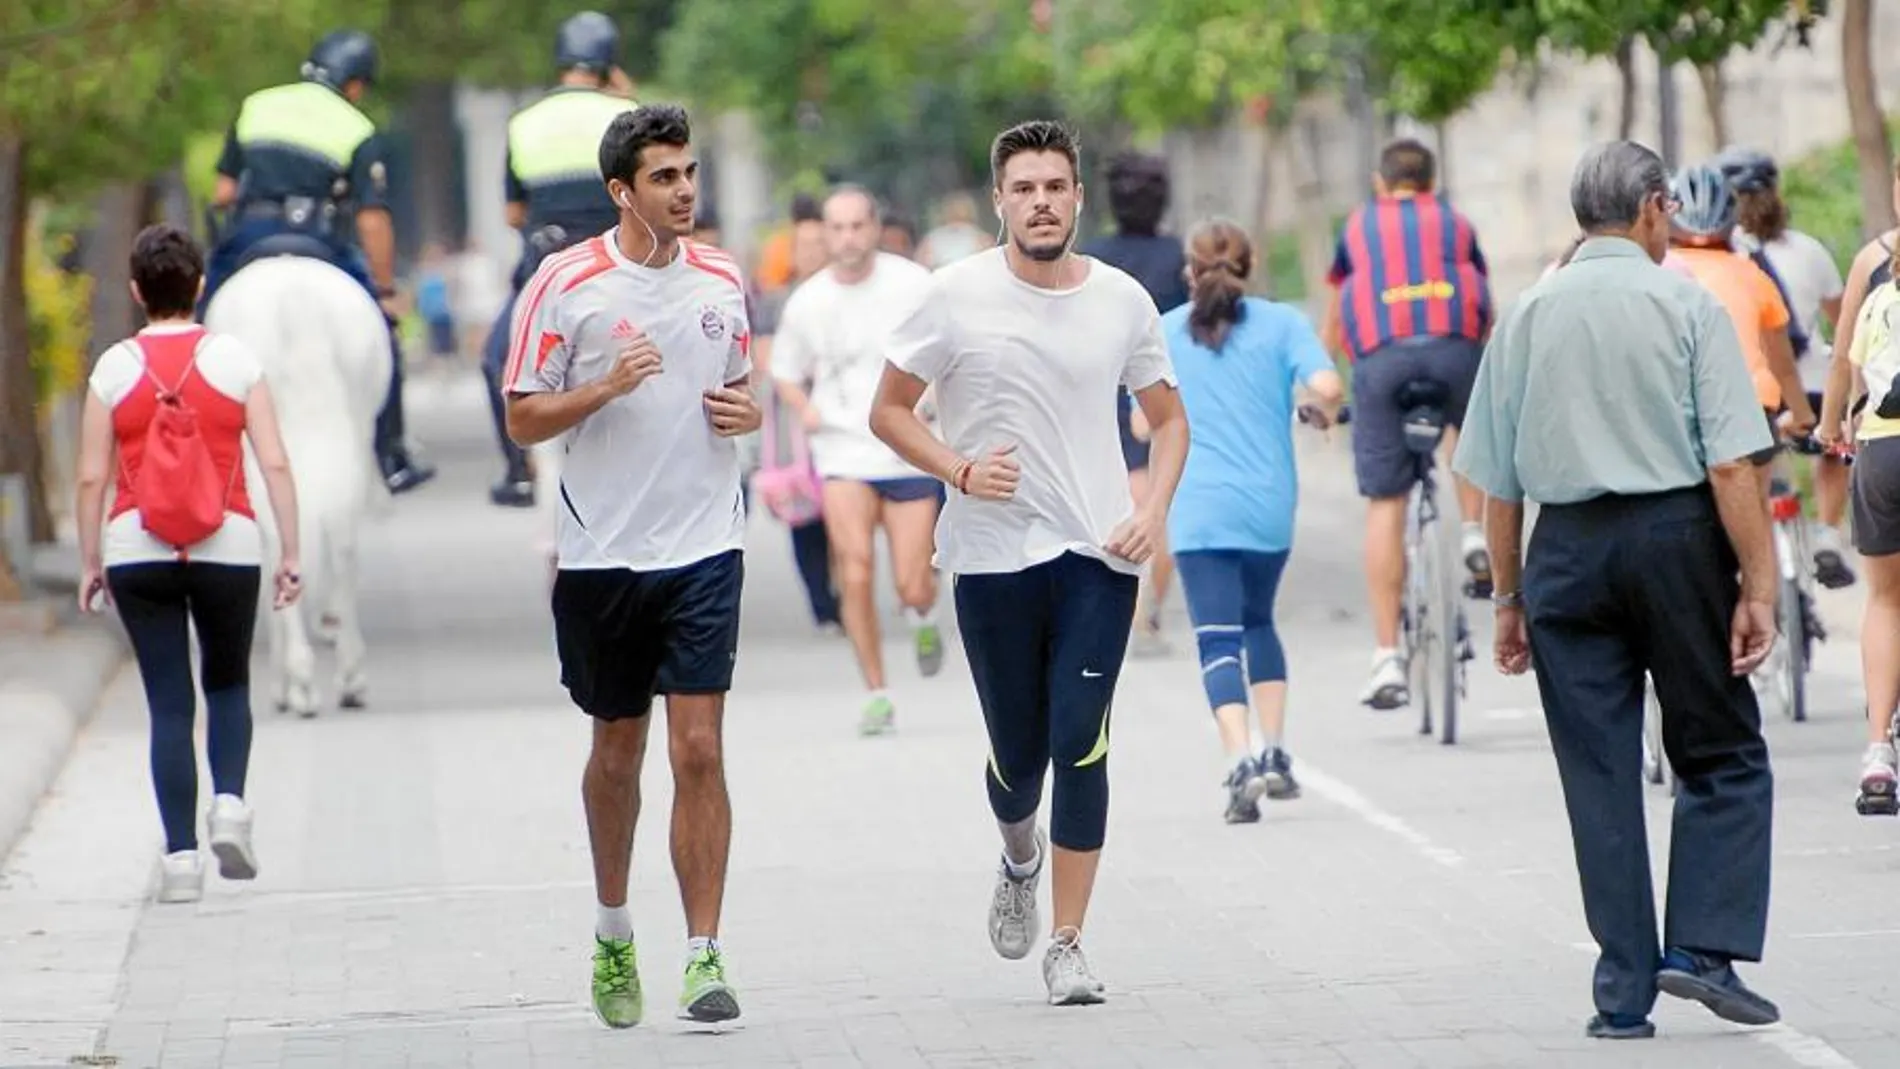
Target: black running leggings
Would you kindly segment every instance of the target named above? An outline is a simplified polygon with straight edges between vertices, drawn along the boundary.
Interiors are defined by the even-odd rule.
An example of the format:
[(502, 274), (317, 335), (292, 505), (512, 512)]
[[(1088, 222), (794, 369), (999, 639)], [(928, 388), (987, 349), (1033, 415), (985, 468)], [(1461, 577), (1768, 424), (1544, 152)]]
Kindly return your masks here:
[(195, 562), (117, 564), (107, 570), (108, 585), (135, 652), (151, 715), (150, 765), (169, 853), (196, 849), (197, 764), (194, 742), (195, 692), (191, 676), (190, 625), (195, 625), (199, 636), (202, 686), (206, 696), (209, 764), (215, 793), (243, 796), (252, 732), (249, 698), (249, 670), (260, 586), (260, 567)]

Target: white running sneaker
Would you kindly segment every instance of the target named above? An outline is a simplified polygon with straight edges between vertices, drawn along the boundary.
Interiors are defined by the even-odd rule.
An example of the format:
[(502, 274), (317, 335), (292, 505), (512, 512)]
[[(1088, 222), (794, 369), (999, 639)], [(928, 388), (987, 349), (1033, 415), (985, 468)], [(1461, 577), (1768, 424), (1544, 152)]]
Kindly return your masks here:
[(1372, 672), (1360, 698), (1361, 703), (1381, 711), (1401, 708), (1409, 703), (1409, 688), (1403, 658), (1395, 651), (1375, 651)]
[(233, 795), (219, 794), (215, 798), (208, 817), (209, 840), (211, 849), (218, 861), (221, 877), (231, 880), (250, 880), (256, 878), (258, 867), (252, 841), (253, 810), (242, 799)]
[(1042, 963), (1043, 975), (1048, 988), (1050, 1004), (1055, 1006), (1096, 1004), (1104, 1001), (1105, 985), (1095, 977), (1080, 945), (1078, 932), (1073, 929), (1063, 929), (1049, 944)]
[(162, 903), (184, 903), (198, 901), (202, 896), (204, 866), (202, 858), (197, 851), (189, 850), (166, 854), (162, 859), (157, 900)]
[(993, 947), (1000, 956), (1012, 960), (1022, 959), (1030, 953), (1039, 925), (1037, 891), (1041, 874), (1048, 862), (1049, 847), (1046, 834), (1040, 827), (1037, 831), (1038, 860), (1036, 870), (1021, 878), (1011, 875), (1006, 856), (999, 858), (997, 876), (988, 917), (988, 930)]

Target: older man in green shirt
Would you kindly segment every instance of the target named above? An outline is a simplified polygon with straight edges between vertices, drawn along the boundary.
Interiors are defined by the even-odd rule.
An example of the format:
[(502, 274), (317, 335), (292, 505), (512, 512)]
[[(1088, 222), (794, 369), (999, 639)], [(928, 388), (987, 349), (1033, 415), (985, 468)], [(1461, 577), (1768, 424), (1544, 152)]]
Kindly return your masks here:
[[(1485, 352), (1453, 467), (1488, 494), (1486, 534), (1494, 570), (1498, 669), (1510, 675), (1534, 667), (1567, 806), (1589, 928), (1600, 947), (1589, 1036), (1646, 1039), (1657, 991), (1697, 1000), (1725, 1019), (1758, 1026), (1779, 1020), (1776, 1006), (1741, 983), (1730, 962), (1761, 960), (1769, 889), (1773, 780), (1757, 705), (1747, 678), (1774, 642), (1775, 571), (1766, 505), (1749, 456), (1771, 446), (1733, 325), (1714, 295), (1663, 267), (1672, 203), (1662, 160), (1645, 147), (1626, 141), (1595, 146), (1580, 161), (1571, 186), (1572, 210), (1587, 239), (1569, 264), (1527, 292), (1501, 321)], [(1645, 674), (1653, 679), (1662, 709), (1664, 747), (1682, 786), (1675, 803), (1667, 907), (1659, 942), (1646, 841), (1640, 756)], [(1520, 564), (1524, 500), (1542, 506), (1526, 559)]]

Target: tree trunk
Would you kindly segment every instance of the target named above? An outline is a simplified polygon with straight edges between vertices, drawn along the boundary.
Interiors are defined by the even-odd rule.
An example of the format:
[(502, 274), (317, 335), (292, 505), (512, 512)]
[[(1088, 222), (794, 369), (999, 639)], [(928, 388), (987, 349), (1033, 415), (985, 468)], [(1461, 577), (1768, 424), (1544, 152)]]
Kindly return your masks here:
[(24, 182), (24, 145), (18, 137), (0, 133), (0, 473), (24, 476), (28, 509), (29, 538), (35, 543), (52, 540), (53, 530), (42, 478), (41, 446), (35, 409), (37, 386), (30, 357), (30, 335), (24, 282), (27, 197)]
[(150, 209), (148, 219), (155, 222), (163, 222), (189, 231), (194, 229), (190, 191), (181, 167), (175, 167), (148, 183), (147, 194)]
[(1619, 103), (1618, 140), (1630, 140), (1634, 136), (1637, 108), (1638, 81), (1634, 63), (1634, 38), (1627, 36), (1622, 39), (1614, 53), (1615, 62), (1618, 69), (1620, 92)]
[(83, 269), (93, 281), (90, 311), (92, 330), (88, 345), (89, 362), (107, 346), (138, 330), (141, 317), (129, 291), (130, 271), (129, 258), (134, 241), (145, 222), (148, 203), (147, 186), (145, 182), (126, 182), (109, 186), (96, 197), (94, 225), (84, 243)]
[(1842, 64), (1848, 110), (1858, 156), (1863, 238), (1871, 240), (1896, 225), (1893, 193), (1892, 148), (1880, 105), (1871, 54), (1873, 0), (1845, 0), (1842, 18)]
[(1449, 143), (1449, 125), (1442, 120), (1433, 124), (1437, 169), (1435, 180), (1436, 187), (1447, 196), (1454, 196), (1449, 160), (1452, 156)]
[[(1330, 294), (1325, 278), (1331, 263), (1333, 238), (1324, 178), (1323, 155), (1320, 148), (1322, 120), (1308, 114), (1298, 118), (1282, 144), (1287, 155), (1286, 162), (1291, 181), (1296, 233), (1309, 310), (1317, 314)], [(1361, 183), (1371, 181), (1368, 174), (1358, 178)]]
[(1731, 143), (1726, 106), (1726, 82), (1722, 62), (1710, 64), (1697, 64), (1696, 70), (1702, 89), (1713, 138), (1718, 151)]
[(1657, 57), (1659, 142), (1658, 151), (1667, 166), (1672, 169), (1678, 167), (1680, 156), (1680, 134), (1679, 103), (1674, 76), (1674, 64), (1658, 51)]
[(405, 122), (410, 141), (410, 173), (407, 177), (416, 214), (418, 246), (436, 243), (446, 249), (454, 246), (459, 232), (455, 164), (458, 157), (453, 85), (445, 82), (427, 82), (417, 85), (407, 99)]

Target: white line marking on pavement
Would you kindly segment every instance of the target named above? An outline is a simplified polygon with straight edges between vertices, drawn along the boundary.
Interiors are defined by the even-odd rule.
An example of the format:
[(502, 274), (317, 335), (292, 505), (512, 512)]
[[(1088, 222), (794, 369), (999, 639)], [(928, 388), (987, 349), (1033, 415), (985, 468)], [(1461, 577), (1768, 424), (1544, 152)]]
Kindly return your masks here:
[[(1801, 1032), (1782, 1022), (1750, 1030), (1745, 1034), (1755, 1041), (1779, 1050), (1804, 1069), (1862, 1069), (1857, 1063), (1848, 1058), (1822, 1039)], [(1572, 943), (1572, 947), (1580, 951), (1596, 954), (1599, 948), (1593, 943)]]
[(1796, 933), (1784, 937), (1799, 939), (1841, 939), (1871, 937), (1883, 937), (1900, 936), (1900, 929), (1879, 929), (1877, 930), (1843, 931)]
[(1823, 1040), (1810, 1036), (1779, 1023), (1748, 1034), (1756, 1041), (1779, 1050), (1805, 1069), (1859, 1069), (1858, 1065)]
[(1534, 716), (1541, 715), (1541, 709), (1511, 708), (1496, 708), (1485, 711), (1484, 715), (1486, 719), (1494, 721), (1515, 721), (1529, 719)]
[(1368, 823), (1401, 839), (1425, 857), (1448, 868), (1461, 868), (1466, 859), (1455, 851), (1437, 844), (1408, 823), (1369, 800), (1354, 788), (1308, 764), (1300, 776), (1306, 784), (1326, 799), (1349, 810)]

